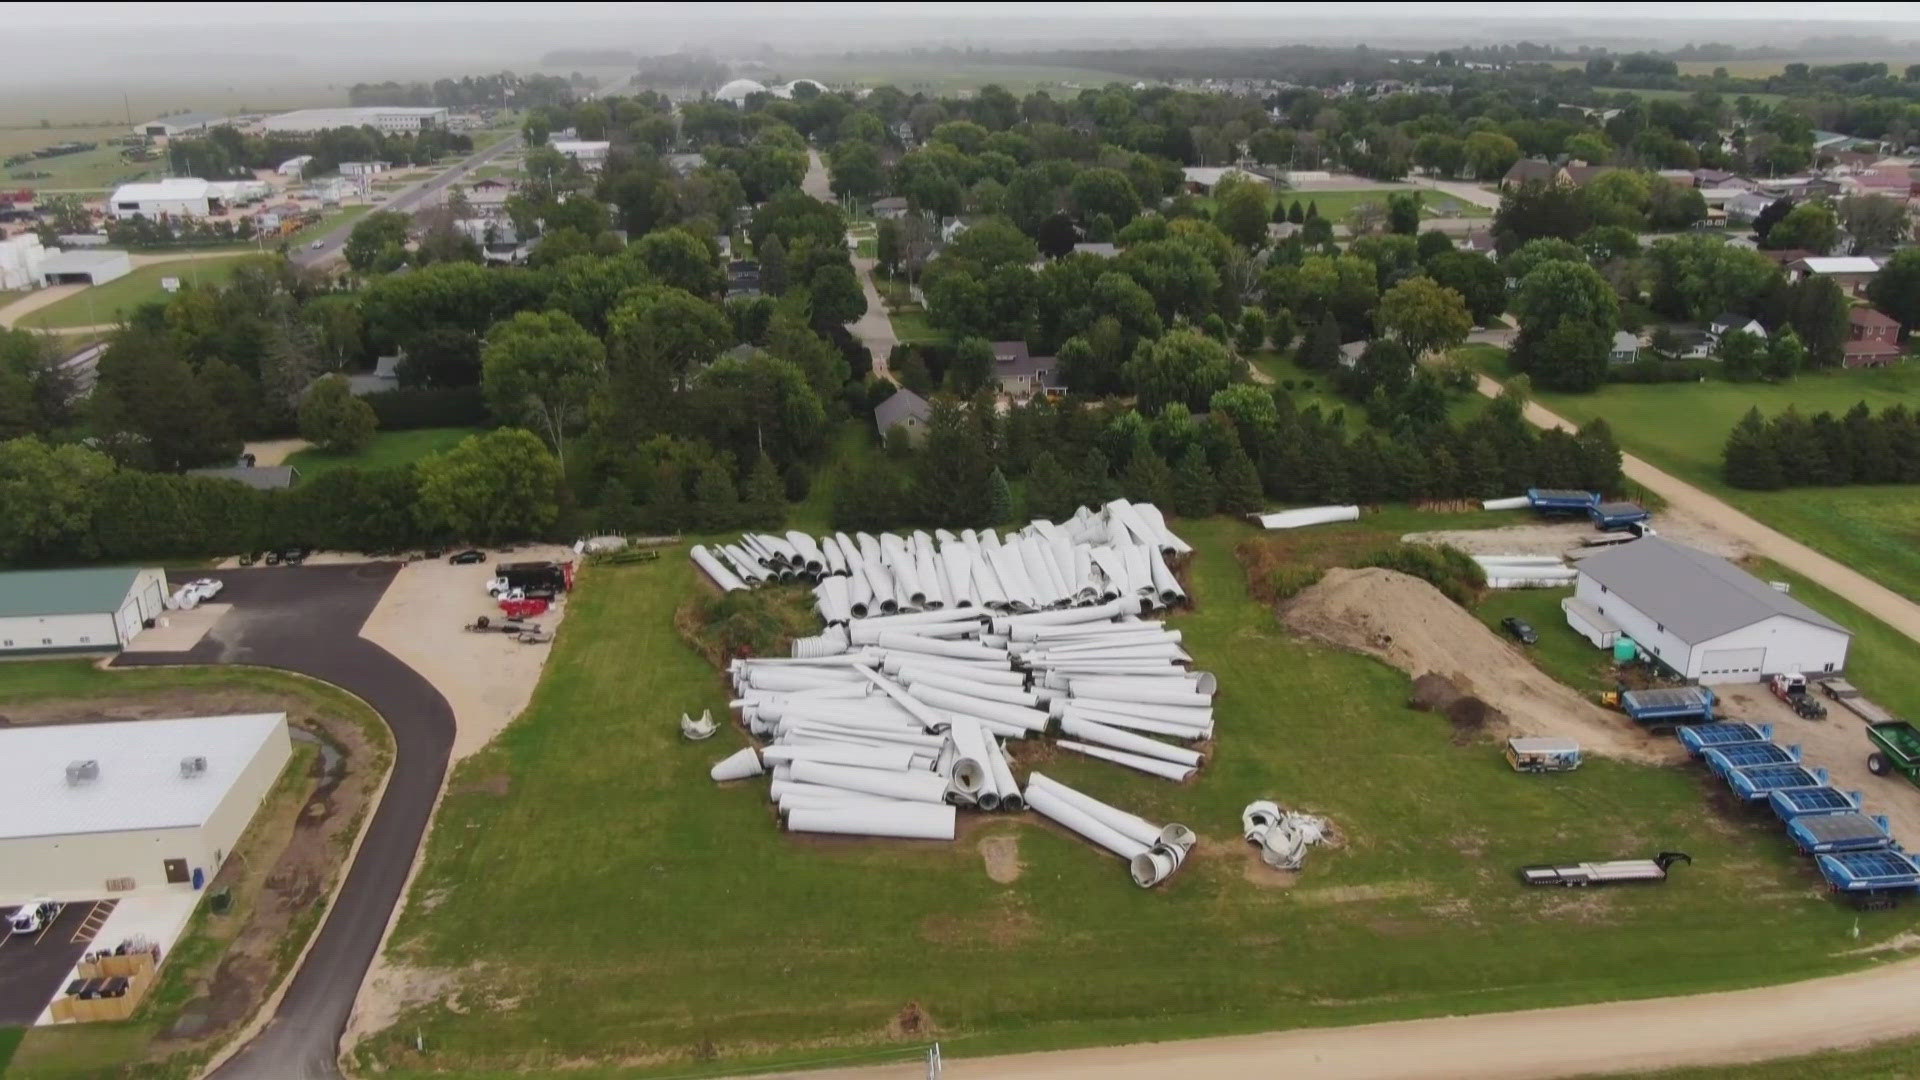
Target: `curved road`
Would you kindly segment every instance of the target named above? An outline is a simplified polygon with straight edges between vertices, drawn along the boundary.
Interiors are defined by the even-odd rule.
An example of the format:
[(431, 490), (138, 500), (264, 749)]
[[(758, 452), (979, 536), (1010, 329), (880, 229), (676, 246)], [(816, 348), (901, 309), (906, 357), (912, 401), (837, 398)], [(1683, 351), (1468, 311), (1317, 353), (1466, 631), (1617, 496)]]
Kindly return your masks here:
[(429, 682), (383, 649), (357, 635), (399, 568), (399, 563), (236, 570), (215, 573), (227, 586), (220, 598), (234, 607), (196, 648), (186, 653), (125, 654), (115, 665), (246, 664), (290, 670), (342, 687), (367, 701), (391, 727), (396, 756), (389, 780), (334, 904), (266, 1027), (212, 1074), (224, 1080), (336, 1080), (338, 1045), (355, 999), (409, 875), (447, 769), (455, 728), (451, 706)]

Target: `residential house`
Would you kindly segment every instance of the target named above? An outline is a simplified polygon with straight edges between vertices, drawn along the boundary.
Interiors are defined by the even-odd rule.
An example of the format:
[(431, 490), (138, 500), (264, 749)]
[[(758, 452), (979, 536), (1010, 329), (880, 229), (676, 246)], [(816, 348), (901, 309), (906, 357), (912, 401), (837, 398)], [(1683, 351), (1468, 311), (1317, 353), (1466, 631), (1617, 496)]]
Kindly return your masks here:
[(874, 200), (870, 207), (875, 218), (896, 220), (904, 218), (910, 211), (909, 200), (901, 196), (892, 196)]
[(1577, 188), (1585, 186), (1600, 176), (1616, 170), (1613, 166), (1598, 166), (1575, 162), (1562, 167), (1561, 172), (1563, 182)]
[(1656, 175), (1679, 187), (1690, 188), (1697, 186), (1694, 171), (1685, 169), (1662, 169), (1656, 171)]
[(1369, 344), (1366, 339), (1343, 343), (1339, 347), (1339, 363), (1342, 367), (1351, 369), (1356, 366)]
[(1637, 335), (1628, 331), (1622, 330), (1615, 332), (1609, 354), (1609, 363), (1614, 364), (1631, 364), (1638, 360), (1641, 343)]
[(733, 260), (727, 264), (728, 284), (726, 298), (731, 299), (737, 297), (756, 297), (762, 294), (761, 268), (756, 260)]
[(1073, 248), (1073, 254), (1085, 254), (1104, 259), (1110, 259), (1118, 256), (1119, 250), (1115, 244), (1108, 242), (1077, 242)]
[(1705, 331), (1696, 329), (1680, 327), (1666, 327), (1659, 336), (1665, 339), (1662, 343), (1669, 355), (1676, 359), (1691, 360), (1702, 360), (1711, 358), (1716, 340)]
[(1742, 189), (1724, 200), (1723, 207), (1728, 221), (1744, 223), (1756, 220), (1776, 198), (1752, 190)]
[(950, 244), (971, 227), (966, 221), (956, 217), (946, 222), (941, 230), (941, 243)]
[(917, 137), (914, 128), (910, 121), (900, 120), (891, 124), (889, 129), (894, 138), (906, 149), (913, 149), (917, 144)]
[(586, 172), (597, 172), (603, 169), (610, 154), (611, 141), (603, 140), (554, 140), (549, 142), (549, 147), (576, 163)]
[(1903, 166), (1879, 168), (1844, 177), (1840, 182), (1843, 192), (1853, 195), (1882, 195), (1904, 203), (1914, 192), (1914, 183), (1909, 169)]
[(1496, 254), (1497, 246), (1490, 230), (1469, 230), (1458, 246), (1459, 250), (1467, 251), (1492, 257)]
[(467, 187), (465, 195), (469, 208), (475, 216), (490, 218), (505, 216), (505, 203), (515, 193), (514, 185), (502, 180), (490, 178), (475, 182)]
[(1847, 368), (1874, 367), (1885, 367), (1899, 359), (1901, 352), (1898, 340), (1899, 322), (1871, 307), (1858, 305), (1849, 311), (1849, 340), (1844, 344), (1843, 363)]
[(1003, 393), (1016, 398), (1029, 397), (1036, 393), (1045, 393), (1053, 397), (1064, 392), (1064, 383), (1059, 379), (1054, 358), (1032, 356), (1025, 341), (1001, 341), (992, 343), (995, 363), (994, 373)]
[(1812, 134), (1813, 138), (1812, 150), (1817, 155), (1849, 149), (1859, 140), (1840, 133), (1816, 129)]
[(1530, 182), (1553, 183), (1560, 182), (1560, 168), (1552, 162), (1538, 158), (1529, 158), (1516, 161), (1500, 181), (1499, 188), (1517, 187)]
[(1714, 345), (1718, 346), (1727, 334), (1738, 331), (1743, 331), (1765, 340), (1768, 336), (1767, 331), (1757, 319), (1737, 313), (1723, 313), (1709, 324), (1706, 332)]
[(707, 163), (703, 154), (697, 153), (679, 153), (669, 154), (664, 157), (665, 164), (678, 176), (682, 178), (689, 176)]
[(1787, 271), (1796, 281), (1803, 280), (1811, 274), (1833, 278), (1848, 294), (1861, 295), (1866, 285), (1879, 271), (1879, 262), (1870, 256), (1850, 256), (1834, 257), (1808, 256), (1787, 264)]
[(347, 379), (351, 393), (357, 396), (399, 389), (397, 367), (404, 357), (400, 354), (377, 357), (375, 369), (369, 374), (348, 375)]
[(924, 440), (930, 415), (930, 405), (924, 398), (902, 386), (873, 409), (876, 431), (885, 440), (894, 428), (903, 428), (910, 443), (917, 444)]

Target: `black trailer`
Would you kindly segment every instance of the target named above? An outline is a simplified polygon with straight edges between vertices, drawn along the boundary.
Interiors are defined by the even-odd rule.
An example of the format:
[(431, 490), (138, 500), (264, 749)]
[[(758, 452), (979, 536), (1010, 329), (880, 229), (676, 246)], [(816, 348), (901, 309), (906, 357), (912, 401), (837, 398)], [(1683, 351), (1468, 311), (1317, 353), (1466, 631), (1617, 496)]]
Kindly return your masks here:
[(1521, 880), (1527, 885), (1574, 887), (1634, 882), (1662, 882), (1667, 878), (1669, 867), (1677, 862), (1691, 863), (1690, 855), (1680, 852), (1662, 852), (1651, 859), (1637, 859), (1555, 865), (1538, 865), (1522, 867), (1520, 871)]

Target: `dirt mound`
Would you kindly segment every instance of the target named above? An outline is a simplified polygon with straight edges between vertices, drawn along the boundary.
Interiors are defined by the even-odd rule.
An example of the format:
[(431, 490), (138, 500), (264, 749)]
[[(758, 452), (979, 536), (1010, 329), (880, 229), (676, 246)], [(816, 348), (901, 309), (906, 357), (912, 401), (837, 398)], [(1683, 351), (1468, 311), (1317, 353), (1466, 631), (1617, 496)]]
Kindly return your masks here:
[(1573, 737), (1589, 752), (1637, 761), (1666, 762), (1678, 757), (1673, 745), (1659, 743), (1630, 727), (1626, 718), (1607, 712), (1534, 666), (1527, 658), (1426, 582), (1394, 571), (1377, 569), (1330, 569), (1321, 581), (1280, 608), (1282, 622), (1296, 631), (1376, 657), (1416, 677), (1415, 699), (1449, 716), (1461, 734), (1508, 729), (1514, 734)]

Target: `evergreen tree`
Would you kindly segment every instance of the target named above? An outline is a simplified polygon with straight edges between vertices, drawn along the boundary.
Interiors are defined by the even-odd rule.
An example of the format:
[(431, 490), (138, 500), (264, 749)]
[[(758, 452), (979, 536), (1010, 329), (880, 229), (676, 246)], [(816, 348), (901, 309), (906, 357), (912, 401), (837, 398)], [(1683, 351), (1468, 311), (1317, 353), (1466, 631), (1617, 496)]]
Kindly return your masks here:
[(1173, 475), (1172, 509), (1177, 515), (1187, 518), (1199, 518), (1211, 515), (1214, 511), (1214, 481), (1204, 449), (1197, 443), (1187, 449)]
[(1250, 514), (1261, 509), (1265, 502), (1258, 473), (1253, 460), (1237, 442), (1229, 451), (1219, 479), (1218, 509), (1223, 512), (1236, 515)]
[(1317, 202), (1313, 201), (1309, 201), (1304, 214), (1304, 220), (1314, 220), (1320, 217), (1317, 207)]
[(1148, 503), (1161, 507), (1170, 507), (1173, 478), (1171, 470), (1142, 434), (1135, 442), (1122, 483), (1123, 494), (1132, 502)]
[(990, 451), (979, 425), (970, 421), (964, 408), (943, 397), (933, 404), (923, 445), (913, 462), (914, 501), (922, 520), (941, 524), (972, 525), (983, 523), (989, 514), (990, 478), (993, 467)]
[(1264, 313), (1256, 307), (1249, 307), (1243, 311), (1236, 333), (1236, 346), (1242, 354), (1255, 352), (1264, 346), (1266, 338), (1266, 319)]
[(997, 526), (1008, 522), (1012, 516), (1013, 504), (1012, 492), (1005, 476), (999, 467), (995, 465), (989, 477), (987, 525)]
[(603, 532), (614, 535), (623, 535), (636, 526), (637, 516), (632, 496), (626, 484), (616, 477), (609, 477), (600, 488), (597, 511), (599, 527)]
[(1057, 521), (1070, 517), (1074, 509), (1073, 480), (1050, 450), (1041, 450), (1034, 458), (1027, 475), (1026, 492), (1026, 517)]
[(1771, 434), (1758, 408), (1754, 406), (1732, 430), (1723, 450), (1723, 474), (1728, 483), (1736, 487), (1755, 490), (1769, 490), (1781, 487), (1784, 481), (1780, 460), (1772, 444)]
[(701, 467), (694, 489), (694, 509), (695, 524), (704, 531), (720, 531), (735, 527), (739, 522), (741, 509), (734, 482), (727, 469), (718, 459), (712, 459)]
[(777, 235), (771, 235), (755, 249), (759, 257), (762, 292), (770, 296), (782, 296), (787, 288), (789, 279), (786, 249)]
[(747, 479), (742, 495), (741, 517), (743, 525), (765, 529), (773, 529), (783, 524), (785, 517), (785, 486), (779, 471), (770, 457), (763, 452), (758, 457)]
[(1339, 368), (1341, 337), (1340, 326), (1330, 311), (1317, 323), (1301, 347), (1298, 356), (1298, 366), (1306, 370), (1318, 372), (1333, 372)]
[(1298, 225), (1303, 224), (1306, 218), (1306, 214), (1299, 199), (1294, 199), (1288, 211), (1287, 219), (1290, 223)]
[(1100, 507), (1115, 497), (1109, 459), (1100, 449), (1093, 448), (1086, 453), (1076, 471), (1074, 487), (1076, 504), (1091, 507)]
[(686, 492), (685, 477), (675, 464), (662, 462), (654, 471), (650, 479), (647, 508), (643, 518), (650, 529), (665, 534), (675, 533), (693, 526), (692, 508)]

